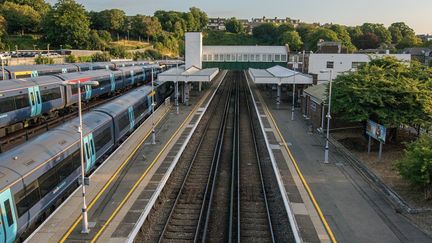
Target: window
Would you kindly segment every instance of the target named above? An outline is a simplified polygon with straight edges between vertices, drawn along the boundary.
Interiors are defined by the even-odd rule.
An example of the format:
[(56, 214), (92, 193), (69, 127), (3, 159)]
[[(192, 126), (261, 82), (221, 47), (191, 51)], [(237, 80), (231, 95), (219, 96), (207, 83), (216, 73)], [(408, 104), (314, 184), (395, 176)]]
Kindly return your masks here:
[(24, 108), (29, 106), (29, 99), (28, 94), (23, 94), (15, 96), (15, 99), (16, 109), (19, 109)]
[(243, 61), (248, 61), (248, 55), (247, 54), (243, 54)]
[(25, 188), (18, 192), (14, 196), (17, 209), (18, 217), (20, 217), (32, 207), (39, 201), (41, 197), (40, 196), (37, 180), (30, 184), (25, 187)]
[[(71, 89), (72, 93), (73, 94), (77, 94), (78, 92), (78, 85), (72, 85)], [(85, 87), (86, 86), (81, 86), (81, 93), (85, 93), (86, 92)], [(100, 83), (101, 85), (101, 82)]]
[(356, 69), (365, 64), (367, 62), (352, 62), (352, 68), (355, 68)]
[(77, 150), (77, 151), (70, 155), (65, 159), (61, 162), (61, 165), (59, 165), (58, 172), (60, 178), (60, 182), (64, 180), (78, 168), (81, 166), (79, 150)]
[(252, 61), (255, 61), (255, 55), (254, 54), (250, 54), (250, 59), (248, 60)]
[(214, 56), (211, 54), (209, 54), (208, 57), (208, 61), (212, 61), (214, 59), (212, 57)]
[(218, 54), (214, 54), (214, 61), (219, 61), (219, 55)]
[(15, 106), (14, 97), (7, 97), (0, 99), (0, 114), (15, 110)]
[(140, 116), (145, 113), (147, 108), (148, 108), (147, 106), (147, 102), (143, 102), (139, 104), (134, 106), (134, 110), (136, 111), (137, 116)]
[(59, 182), (59, 176), (57, 173), (56, 167), (54, 167), (48, 171), (38, 178), (38, 182), (40, 190), (41, 196), (42, 197), (43, 197), (53, 190), (58, 184)]
[(275, 60), (273, 61), (278, 62), (282, 61), (281, 60), (281, 55), (279, 54), (275, 54)]
[(111, 131), (111, 127), (109, 126), (108, 126), (101, 132), (95, 136), (95, 145), (96, 151), (98, 151), (107, 144), (111, 141), (112, 137)]
[(5, 211), (6, 209), (6, 214), (8, 222), (8, 226), (10, 226), (14, 224), (14, 220), (12, 214), (11, 206), (10, 201), (8, 198), (4, 203)]
[(236, 54), (231, 54), (231, 61), (236, 61)]
[(127, 127), (128, 125), (129, 127), (129, 116), (127, 110), (125, 113), (120, 116), (118, 120), (119, 128), (120, 131)]
[(231, 61), (231, 54), (225, 54), (225, 61)]
[(60, 88), (55, 88), (51, 89), (47, 89), (41, 90), (41, 95), (42, 99), (44, 102), (53, 100), (62, 98), (61, 97), (61, 93)]
[(207, 61), (207, 54), (203, 54), (203, 58), (202, 56), (203, 61)]
[(272, 62), (273, 61), (272, 54), (268, 54), (267, 59), (268, 62)]
[(237, 54), (237, 61), (242, 61), (242, 54)]
[(262, 56), (262, 60), (263, 62), (267, 62), (267, 54), (263, 54)]
[(255, 57), (255, 59), (258, 63), (260, 60), (260, 54), (256, 54)]
[(327, 61), (326, 65), (326, 69), (327, 68), (333, 69), (334, 67), (334, 62), (330, 61)]
[(283, 54), (281, 56), (281, 61), (286, 62), (287, 60), (287, 55)]

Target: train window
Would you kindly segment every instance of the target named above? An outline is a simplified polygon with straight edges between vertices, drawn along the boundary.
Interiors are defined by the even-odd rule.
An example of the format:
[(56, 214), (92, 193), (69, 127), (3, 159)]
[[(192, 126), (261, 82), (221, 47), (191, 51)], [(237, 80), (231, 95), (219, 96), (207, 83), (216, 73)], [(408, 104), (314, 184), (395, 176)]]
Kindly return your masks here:
[(30, 184), (24, 189), (16, 193), (14, 197), (15, 199), (18, 216), (19, 217), (20, 217), (32, 207), (40, 200), (40, 195), (38, 187), (37, 181), (34, 181), (34, 182)]
[(60, 88), (56, 88), (52, 89), (48, 89), (44, 90), (41, 91), (41, 95), (42, 99), (44, 102), (53, 100), (62, 98), (61, 97), (61, 93)]
[(8, 198), (4, 203), (5, 211), (6, 209), (6, 214), (8, 222), (8, 226), (10, 226), (14, 224), (14, 221), (11, 208), (10, 200)]
[(130, 78), (131, 76), (130, 72), (125, 72), (125, 78)]
[(139, 116), (143, 114), (148, 107), (147, 106), (147, 102), (143, 102), (139, 104), (134, 107), (134, 109), (138, 115)]
[(62, 181), (68, 177), (74, 171), (80, 166), (80, 162), (79, 151), (78, 149), (77, 151), (70, 155), (62, 161), (60, 167), (58, 168), (58, 172), (60, 179), (60, 181)]
[(111, 127), (106, 127), (104, 130), (97, 135), (96, 135), (94, 139), (95, 139), (95, 145), (96, 151), (98, 151), (104, 146), (109, 143), (112, 138), (111, 129)]
[(116, 75), (115, 80), (117, 81), (121, 81), (122, 80), (122, 76), (120, 75)]
[(123, 115), (122, 114), (118, 120), (119, 122), (119, 129), (120, 131), (129, 126), (129, 117), (128, 112), (125, 112)]
[(14, 97), (6, 97), (1, 99), (0, 100), (0, 114), (3, 113), (5, 113), (11, 111), (15, 109), (15, 106)]
[(15, 96), (15, 99), (16, 109), (19, 109), (24, 108), (29, 106), (29, 99), (27, 94), (23, 94)]
[(59, 178), (57, 172), (56, 167), (55, 167), (51, 169), (38, 178), (38, 180), (41, 196), (43, 197), (55, 188), (59, 182)]

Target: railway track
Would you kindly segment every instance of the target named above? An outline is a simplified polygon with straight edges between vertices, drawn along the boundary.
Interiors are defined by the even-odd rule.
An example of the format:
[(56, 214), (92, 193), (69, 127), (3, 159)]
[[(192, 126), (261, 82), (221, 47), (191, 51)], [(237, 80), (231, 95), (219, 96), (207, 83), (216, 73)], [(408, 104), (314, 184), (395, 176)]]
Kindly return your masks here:
[(265, 148), (262, 134), (257, 133), (256, 115), (250, 107), (251, 100), (243, 72), (229, 72), (221, 88), (218, 97), (214, 99), (181, 157), (177, 165), (135, 241), (140, 242), (234, 242), (294, 242), (287, 214), (283, 205), (283, 199), (274, 186), (277, 182), (269, 162), (268, 152), (260, 148)]

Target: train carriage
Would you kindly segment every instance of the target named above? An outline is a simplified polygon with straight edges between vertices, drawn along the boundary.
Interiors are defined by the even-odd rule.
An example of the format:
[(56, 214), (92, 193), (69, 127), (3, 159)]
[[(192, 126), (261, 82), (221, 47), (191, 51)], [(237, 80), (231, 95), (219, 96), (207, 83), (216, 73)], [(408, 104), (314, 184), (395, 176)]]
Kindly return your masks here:
[[(77, 130), (78, 124), (78, 118), (66, 124), (41, 135), (28, 143), (17, 147), (5, 154), (0, 154), (0, 160), (2, 164), (0, 171), (4, 176), (0, 178), (0, 186), (2, 190), (0, 194), (0, 199), (7, 199), (11, 214), (4, 222), (9, 224), (13, 222), (14, 226), (6, 232), (7, 242), (12, 242), (15, 238), (17, 233), (23, 232), (29, 227), (45, 212), (57, 202), (77, 179), (80, 175), (79, 134)], [(83, 116), (84, 132), (84, 158), (87, 173), (93, 169), (97, 160), (103, 157), (114, 145), (114, 139), (111, 119), (108, 115), (97, 112), (89, 114)]]
[(4, 127), (8, 125), (32, 119), (39, 116), (39, 115), (49, 113), (50, 111), (64, 107), (64, 103), (65, 95), (64, 90), (61, 85), (61, 81), (59, 78), (51, 76), (46, 76), (21, 80), (11, 80), (3, 81), (0, 87), (0, 127)]
[(146, 80), (146, 74), (144, 68), (140, 66), (136, 66), (132, 67), (124, 67), (117, 69), (123, 73), (124, 80), (124, 84), (127, 86), (130, 86), (135, 85), (140, 83), (144, 83)]
[(40, 65), (33, 65), (11, 66), (5, 66), (5, 76), (3, 79), (3, 74), (4, 73), (0, 72), (1, 80), (6, 79), (18, 79), (23, 78), (43, 76), (64, 73), (78, 72), (78, 67), (74, 65), (70, 64), (50, 64), (52, 65), (45, 64)]

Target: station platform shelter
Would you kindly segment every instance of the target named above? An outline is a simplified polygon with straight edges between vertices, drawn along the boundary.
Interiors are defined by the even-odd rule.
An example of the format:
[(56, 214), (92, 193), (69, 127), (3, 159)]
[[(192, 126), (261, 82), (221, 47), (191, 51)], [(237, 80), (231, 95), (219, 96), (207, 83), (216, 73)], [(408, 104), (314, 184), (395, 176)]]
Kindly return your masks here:
[(202, 83), (208, 83), (212, 81), (215, 76), (219, 73), (219, 68), (212, 68), (202, 69), (194, 66), (187, 68), (183, 65), (181, 66), (177, 66), (159, 74), (158, 75), (158, 81), (170, 81), (174, 82), (175, 90), (175, 94), (176, 106), (178, 106), (179, 99), (179, 95), (182, 103), (189, 104), (190, 90), (190, 85), (193, 83), (198, 84), (198, 90), (201, 91)]
[(259, 69), (249, 68), (248, 71), (249, 78), (257, 85), (270, 86), (273, 91), (274, 87), (276, 90), (276, 103), (280, 104), (282, 95), (282, 91), (287, 91), (287, 96), (292, 98), (292, 103), (294, 108), (296, 101), (295, 97), (297, 92), (297, 99), (300, 99), (303, 91), (306, 87), (313, 84), (313, 77), (309, 75), (299, 72), (277, 65), (267, 69)]

